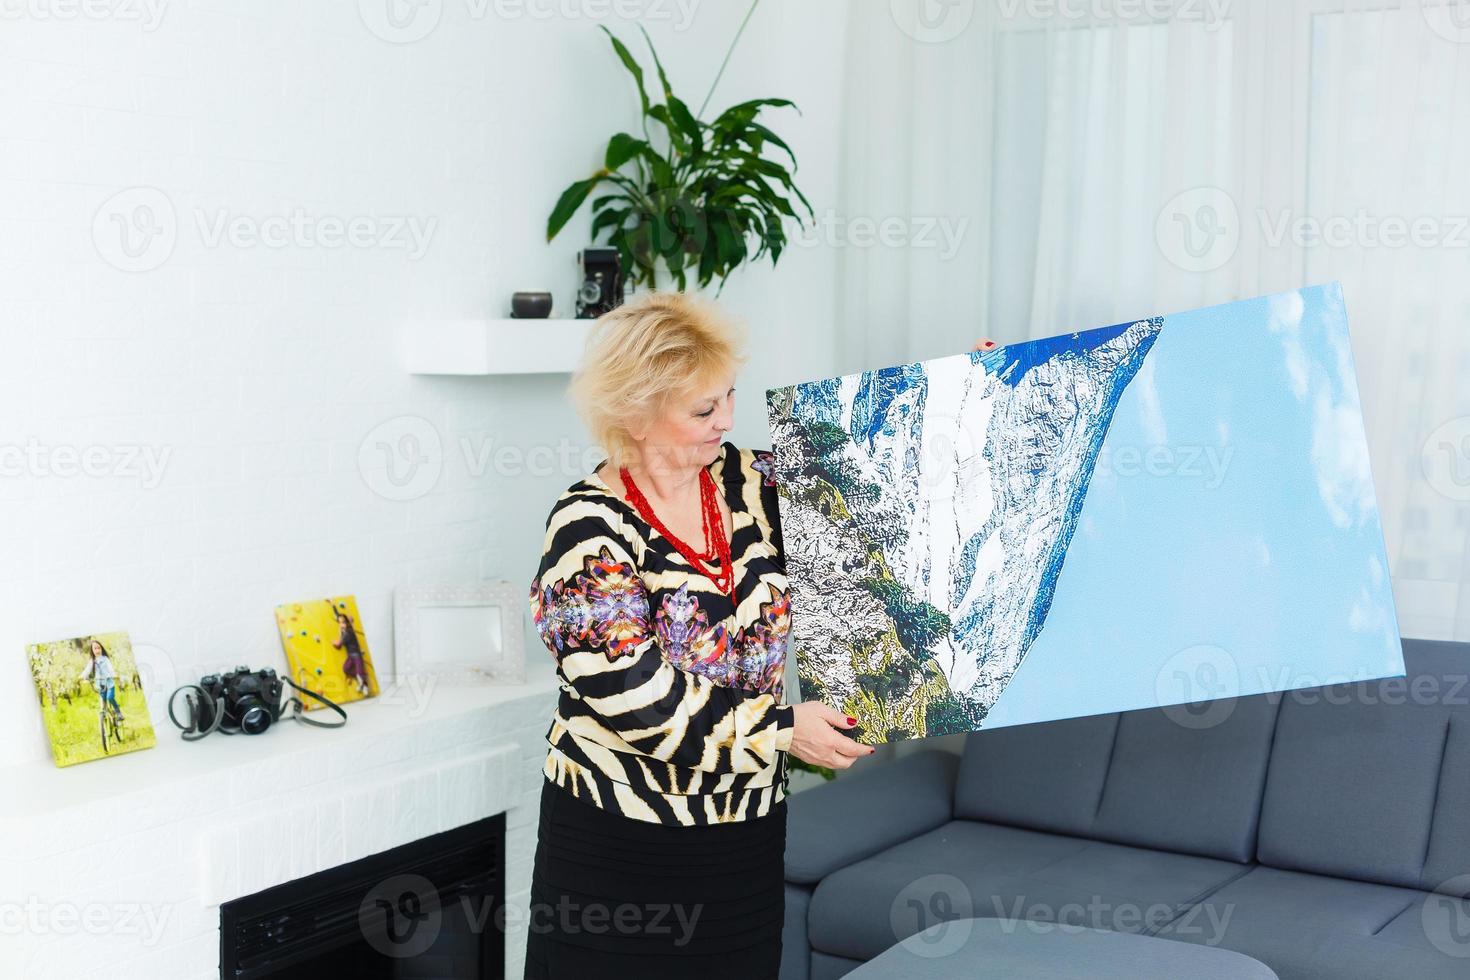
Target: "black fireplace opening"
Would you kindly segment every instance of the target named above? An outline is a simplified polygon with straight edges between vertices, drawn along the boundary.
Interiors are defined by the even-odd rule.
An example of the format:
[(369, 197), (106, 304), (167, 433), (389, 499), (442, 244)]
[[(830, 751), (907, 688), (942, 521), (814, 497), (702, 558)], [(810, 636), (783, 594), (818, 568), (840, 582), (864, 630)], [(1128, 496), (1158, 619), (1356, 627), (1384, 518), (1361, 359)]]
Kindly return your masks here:
[[(504, 980), (504, 863), (505, 813), (246, 896), (221, 906), (221, 980), (317, 980), (324, 976), (349, 976), (363, 980)], [(282, 840), (259, 843), (261, 847), (282, 846)]]

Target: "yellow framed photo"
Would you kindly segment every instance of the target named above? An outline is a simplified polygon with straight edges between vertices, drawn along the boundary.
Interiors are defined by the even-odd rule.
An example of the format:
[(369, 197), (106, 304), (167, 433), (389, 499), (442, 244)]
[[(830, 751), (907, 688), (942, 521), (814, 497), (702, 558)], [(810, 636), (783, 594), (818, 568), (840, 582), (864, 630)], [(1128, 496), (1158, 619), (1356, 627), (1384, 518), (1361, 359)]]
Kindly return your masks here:
[[(380, 689), (366, 638), (354, 597), (349, 595), (320, 600), (310, 600), (279, 605), (275, 612), (291, 679), (300, 686), (319, 693), (336, 703), (341, 704), (376, 696)], [(302, 697), (306, 711), (325, 707), (311, 698)]]

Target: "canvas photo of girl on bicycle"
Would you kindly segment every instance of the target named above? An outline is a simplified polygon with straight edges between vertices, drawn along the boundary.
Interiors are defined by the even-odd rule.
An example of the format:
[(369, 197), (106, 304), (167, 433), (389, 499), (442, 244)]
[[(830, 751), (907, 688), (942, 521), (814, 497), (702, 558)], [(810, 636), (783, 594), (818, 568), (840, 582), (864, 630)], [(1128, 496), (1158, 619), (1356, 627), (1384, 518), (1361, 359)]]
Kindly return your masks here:
[(153, 747), (156, 742), (145, 699), (143, 685), (127, 633), (122, 631), (29, 645), (27, 651), (42, 714), (56, 764), (61, 767)]
[[(378, 682), (354, 596), (347, 596), (285, 604), (275, 608), (275, 614), (292, 680), (299, 685), (321, 694), (339, 705), (379, 694)], [(306, 711), (321, 708), (321, 704), (310, 698), (304, 698)]]

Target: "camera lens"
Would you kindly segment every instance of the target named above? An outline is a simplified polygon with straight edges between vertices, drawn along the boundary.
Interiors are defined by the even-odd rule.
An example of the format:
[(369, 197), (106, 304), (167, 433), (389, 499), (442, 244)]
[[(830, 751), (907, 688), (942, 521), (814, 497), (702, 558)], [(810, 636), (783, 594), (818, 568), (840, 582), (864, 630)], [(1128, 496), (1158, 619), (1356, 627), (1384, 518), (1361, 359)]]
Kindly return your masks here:
[(259, 699), (252, 697), (240, 699), (236, 706), (240, 719), (239, 724), (241, 730), (247, 734), (258, 734), (266, 730), (272, 721), (269, 713)]

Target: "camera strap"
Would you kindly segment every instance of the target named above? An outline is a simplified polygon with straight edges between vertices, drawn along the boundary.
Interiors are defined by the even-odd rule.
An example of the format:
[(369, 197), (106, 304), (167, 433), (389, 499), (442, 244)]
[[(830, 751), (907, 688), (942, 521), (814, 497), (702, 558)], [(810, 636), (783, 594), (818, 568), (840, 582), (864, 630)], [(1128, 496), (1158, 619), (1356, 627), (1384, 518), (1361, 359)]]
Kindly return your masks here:
[[(189, 741), (198, 740), (220, 729), (224, 711), (218, 709), (213, 698), (198, 685), (183, 685), (174, 691), (168, 702), (168, 715), (173, 724), (181, 730), (182, 739)], [(189, 722), (187, 726), (181, 723), (175, 713), (175, 703), (180, 692), (184, 692)], [(207, 702), (209, 707), (209, 714), (212, 720), (208, 727), (200, 727), (201, 705)]]
[(323, 695), (297, 684), (288, 677), (282, 676), (284, 683), (296, 691), (314, 698), (327, 707), (332, 709), (340, 716), (340, 720), (328, 722), (315, 720), (306, 716), (304, 703), (296, 696), (288, 697), (282, 706), (282, 716), (287, 707), (294, 707), (293, 719), (301, 723), (324, 728), (340, 728), (347, 723), (347, 714), (343, 708)]

